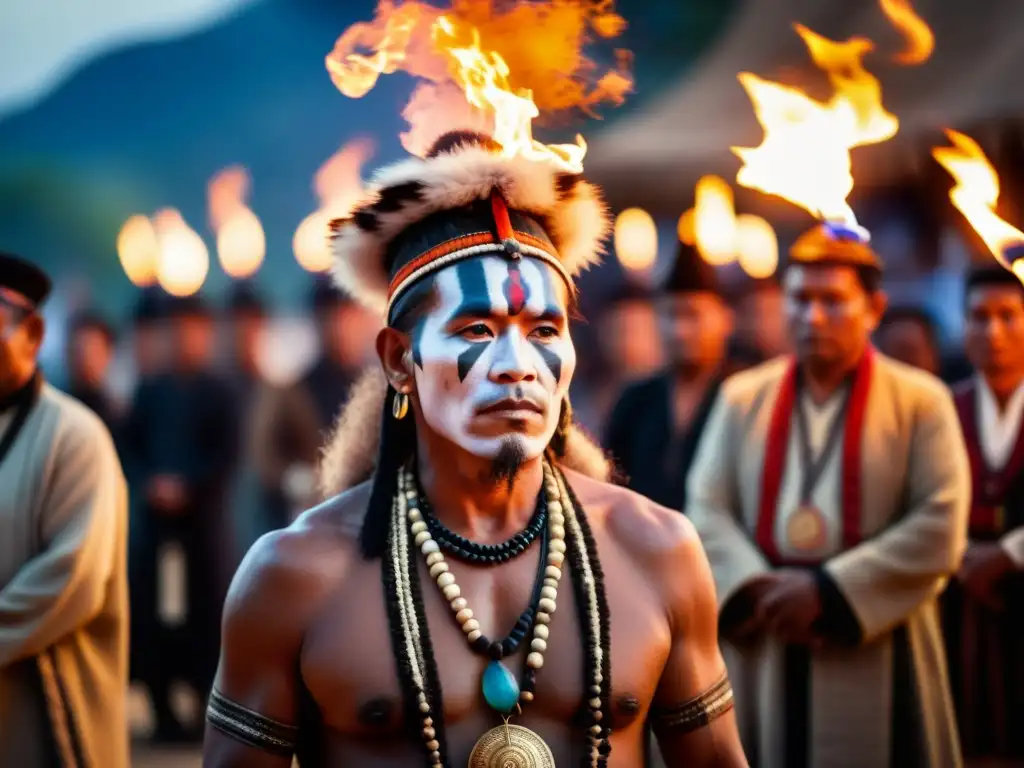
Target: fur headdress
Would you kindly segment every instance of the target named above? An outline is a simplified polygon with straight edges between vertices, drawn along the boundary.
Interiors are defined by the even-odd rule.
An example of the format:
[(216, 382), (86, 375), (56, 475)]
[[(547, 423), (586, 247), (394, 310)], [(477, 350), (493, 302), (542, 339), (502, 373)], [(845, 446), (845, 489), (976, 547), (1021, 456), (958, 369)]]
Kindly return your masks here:
[(382, 169), (374, 177), (369, 195), (349, 217), (331, 223), (335, 280), (344, 290), (371, 310), (383, 314), (412, 283), (457, 260), (488, 252), (505, 253), (514, 259), (524, 254), (545, 260), (568, 281), (601, 257), (602, 245), (609, 232), (609, 218), (598, 189), (575, 174), (565, 172), (555, 160), (502, 156), (492, 139), (472, 132), (453, 132), (440, 137), (425, 159), (412, 158)]
[[(443, 135), (424, 159), (409, 159), (378, 172), (368, 195), (349, 218), (332, 222), (333, 274), (338, 285), (363, 305), (392, 321), (391, 310), (413, 284), (462, 259), (492, 253), (515, 259), (527, 256), (547, 262), (574, 292), (573, 278), (600, 258), (603, 242), (609, 231), (608, 215), (598, 189), (575, 174), (566, 173), (555, 160), (501, 156), (500, 147), (487, 137), (465, 131)], [(397, 421), (389, 416), (395, 394), (379, 369), (369, 371), (354, 387), (322, 459), (321, 480), (325, 496), (337, 494), (373, 475), (374, 483), (361, 536), (364, 555), (379, 557), (386, 541), (390, 500), (394, 491), (392, 473), (373, 471), (405, 461), (416, 439), (412, 420)], [(610, 475), (609, 464), (600, 448), (571, 421), (571, 409), (566, 401), (553, 449), (563, 464), (605, 481)]]

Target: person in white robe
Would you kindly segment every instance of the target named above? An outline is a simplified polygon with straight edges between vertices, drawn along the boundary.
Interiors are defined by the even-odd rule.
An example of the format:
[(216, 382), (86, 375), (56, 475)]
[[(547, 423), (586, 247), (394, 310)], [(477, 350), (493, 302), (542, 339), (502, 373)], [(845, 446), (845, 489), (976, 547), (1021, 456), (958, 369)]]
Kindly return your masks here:
[(112, 437), (98, 416), (79, 402), (44, 382), (37, 368), (37, 355), (45, 330), (39, 309), (50, 290), (50, 280), (38, 267), (22, 259), (0, 253), (0, 766), (22, 768), (128, 768), (129, 740), (126, 706), (128, 678), (128, 611), (126, 571), (127, 489)]
[(950, 576), (957, 571), (964, 551), (970, 480), (967, 456), (950, 393), (937, 378), (883, 356), (868, 341), (885, 308), (880, 260), (865, 242), (823, 225), (798, 239), (782, 278), (796, 356), (775, 359), (726, 380), (710, 419), (688, 485), (687, 509), (708, 553), (717, 586), (724, 651), (736, 692), (737, 711), (747, 756), (760, 768), (874, 768), (920, 766), (952, 768), (961, 764), (936, 600)]

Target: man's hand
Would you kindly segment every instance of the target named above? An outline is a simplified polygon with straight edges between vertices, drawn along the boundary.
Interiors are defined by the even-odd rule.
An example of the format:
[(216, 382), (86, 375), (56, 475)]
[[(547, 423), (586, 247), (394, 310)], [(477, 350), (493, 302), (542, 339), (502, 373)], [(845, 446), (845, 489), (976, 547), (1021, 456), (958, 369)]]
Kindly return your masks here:
[(778, 576), (776, 572), (768, 572), (755, 577), (745, 583), (732, 599), (738, 601), (743, 605), (746, 616), (733, 627), (729, 628), (728, 635), (730, 640), (740, 643), (753, 640), (767, 631), (767, 623), (759, 608), (761, 601), (771, 588), (778, 584)]
[(187, 498), (184, 482), (178, 477), (173, 475), (157, 475), (151, 480), (148, 490), (148, 499), (153, 506), (165, 513), (179, 513), (185, 505)]
[(1003, 610), (1003, 599), (997, 590), (1003, 578), (1016, 570), (1015, 565), (1007, 552), (998, 543), (971, 543), (968, 548), (956, 577), (969, 595), (993, 611)]
[(808, 570), (783, 568), (774, 572), (774, 580), (759, 599), (757, 606), (757, 617), (767, 631), (779, 637), (783, 642), (810, 645), (818, 645), (811, 627), (821, 614), (821, 600), (814, 573)]

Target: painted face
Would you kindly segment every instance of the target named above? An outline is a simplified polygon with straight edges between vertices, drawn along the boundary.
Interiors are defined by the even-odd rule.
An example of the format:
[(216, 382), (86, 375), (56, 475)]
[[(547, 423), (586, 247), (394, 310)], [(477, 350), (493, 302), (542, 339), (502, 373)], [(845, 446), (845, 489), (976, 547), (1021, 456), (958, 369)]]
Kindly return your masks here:
[(527, 459), (542, 455), (556, 429), (562, 402), (575, 369), (576, 355), (568, 330), (567, 289), (559, 276), (546, 264), (528, 257), (514, 262), (495, 255), (468, 259), (437, 273), (434, 279), (439, 300), (412, 331), (412, 345), (416, 390), (423, 417), (432, 429), (479, 458), (494, 458), (506, 440), (519, 440)]

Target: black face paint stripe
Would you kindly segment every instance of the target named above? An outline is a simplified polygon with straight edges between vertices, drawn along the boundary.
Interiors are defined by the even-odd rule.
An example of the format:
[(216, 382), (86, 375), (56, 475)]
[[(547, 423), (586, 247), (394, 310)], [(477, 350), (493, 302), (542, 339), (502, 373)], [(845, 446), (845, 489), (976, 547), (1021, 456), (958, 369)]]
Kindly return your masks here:
[(464, 352), (460, 353), (457, 359), (458, 370), (458, 374), (460, 382), (464, 381), (477, 361), (489, 345), (489, 342), (472, 342)]
[(551, 371), (556, 381), (560, 383), (561, 379), (562, 361), (559, 355), (555, 352), (546, 344), (542, 342), (534, 342), (532, 343), (545, 363)]
[[(458, 263), (455, 267), (456, 274), (461, 294), (460, 303), (452, 317), (465, 313), (471, 307), (490, 306), (490, 301), (483, 259), (471, 258)], [(459, 381), (463, 382), (488, 345), (488, 342), (475, 342), (469, 344), (467, 349), (458, 355), (457, 361)]]

